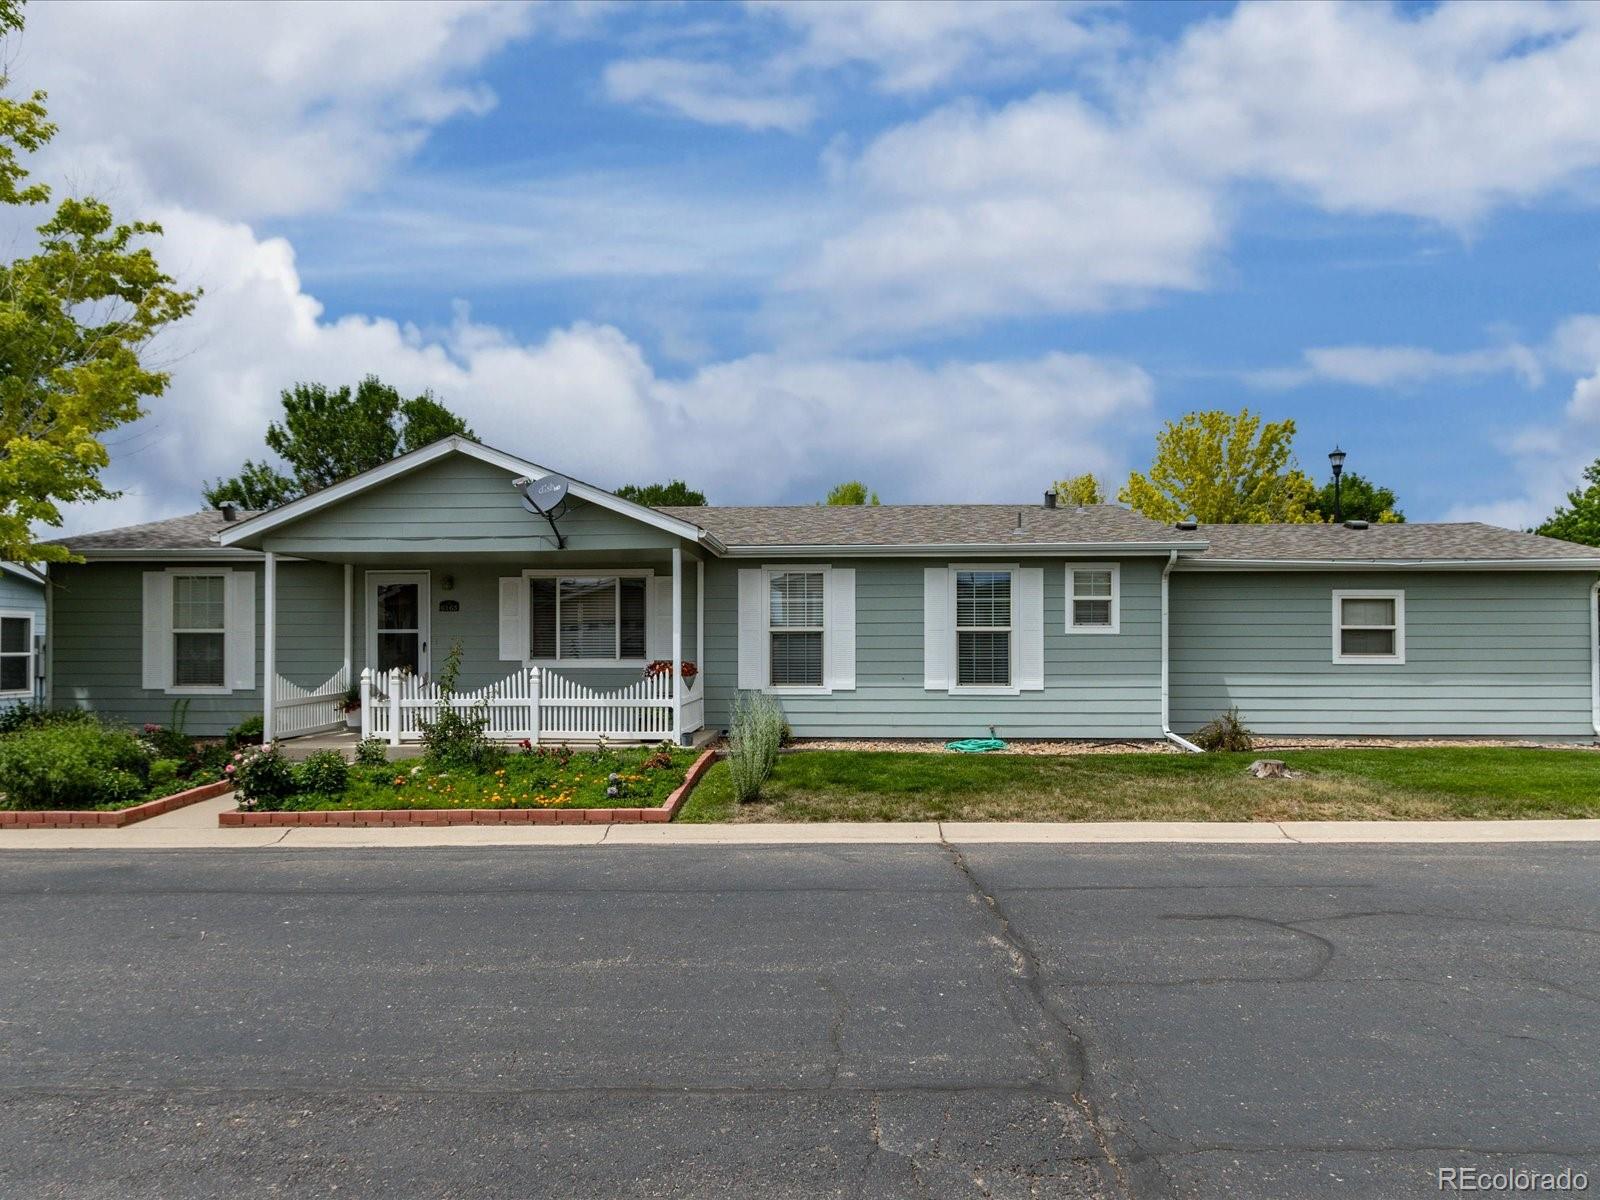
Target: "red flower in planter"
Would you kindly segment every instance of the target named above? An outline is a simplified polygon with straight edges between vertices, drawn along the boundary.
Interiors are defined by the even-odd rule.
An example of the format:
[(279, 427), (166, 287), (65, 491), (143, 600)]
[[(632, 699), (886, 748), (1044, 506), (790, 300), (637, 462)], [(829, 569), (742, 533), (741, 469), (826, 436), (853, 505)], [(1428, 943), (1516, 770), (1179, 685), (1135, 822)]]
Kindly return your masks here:
[[(653, 660), (645, 668), (645, 676), (651, 678), (670, 672), (672, 667), (672, 660)], [(679, 674), (684, 680), (693, 680), (698, 674), (698, 669), (695, 663), (687, 660), (681, 663)]]

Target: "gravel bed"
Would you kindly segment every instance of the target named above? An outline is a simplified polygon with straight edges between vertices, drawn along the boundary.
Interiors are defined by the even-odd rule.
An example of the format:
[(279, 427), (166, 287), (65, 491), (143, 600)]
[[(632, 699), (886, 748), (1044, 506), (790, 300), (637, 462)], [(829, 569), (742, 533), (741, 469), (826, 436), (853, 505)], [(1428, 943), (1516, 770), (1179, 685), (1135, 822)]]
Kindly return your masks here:
[[(1600, 742), (1546, 742), (1516, 739), (1469, 738), (1302, 737), (1260, 736), (1255, 741), (1254, 750), (1421, 748), (1506, 747), (1584, 751), (1600, 751)], [(1081, 755), (1131, 753), (1185, 753), (1176, 744), (1162, 740), (1016, 740), (1007, 740), (1007, 750), (992, 752), (1031, 755)], [(795, 739), (789, 750), (847, 750), (913, 752), (943, 752), (946, 741), (918, 739)]]

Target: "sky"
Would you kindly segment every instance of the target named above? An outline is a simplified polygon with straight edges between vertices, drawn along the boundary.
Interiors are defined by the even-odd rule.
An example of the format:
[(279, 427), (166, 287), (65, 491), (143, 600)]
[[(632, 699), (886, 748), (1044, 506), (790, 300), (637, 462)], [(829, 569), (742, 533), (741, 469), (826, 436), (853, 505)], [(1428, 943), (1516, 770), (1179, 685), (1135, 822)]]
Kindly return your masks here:
[(117, 500), (71, 510), (68, 533), (197, 510), (201, 484), (258, 457), (281, 390), (301, 381), (351, 385), (370, 372), (410, 393), (431, 389), (491, 444), (603, 486), (681, 476), (719, 503), (810, 503), (841, 479), (865, 479), (887, 502), (1032, 501), (1056, 478), (1089, 470), (1116, 484), (1148, 463), (1161, 422), (1213, 406), (1294, 419), (1300, 465), (1319, 480), (1337, 441), (1353, 470), (1394, 488), (1411, 520), (1485, 520), (1522, 528), (1546, 516), (1600, 446), (1600, 5), (872, 3), (623, 4), (33, 3), (6, 50), (13, 91), (44, 87), (60, 134), (32, 163), (39, 179), (110, 200), (120, 217), (160, 220), (159, 261), (203, 300), (150, 348), (173, 381), (140, 422), (110, 435)]

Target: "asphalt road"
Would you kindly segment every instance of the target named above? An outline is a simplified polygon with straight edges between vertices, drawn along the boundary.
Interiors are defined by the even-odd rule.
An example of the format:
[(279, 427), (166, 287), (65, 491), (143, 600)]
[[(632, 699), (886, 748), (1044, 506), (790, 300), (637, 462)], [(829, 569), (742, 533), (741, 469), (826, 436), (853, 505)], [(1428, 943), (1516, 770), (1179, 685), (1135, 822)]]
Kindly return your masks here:
[(7, 1197), (566, 1197), (1437, 1197), (1436, 1167), (1584, 1169), (1600, 1191), (1600, 851), (1587, 846), (1183, 848), (1151, 846), (790, 848), (8, 853), (0, 865), (0, 1195)]

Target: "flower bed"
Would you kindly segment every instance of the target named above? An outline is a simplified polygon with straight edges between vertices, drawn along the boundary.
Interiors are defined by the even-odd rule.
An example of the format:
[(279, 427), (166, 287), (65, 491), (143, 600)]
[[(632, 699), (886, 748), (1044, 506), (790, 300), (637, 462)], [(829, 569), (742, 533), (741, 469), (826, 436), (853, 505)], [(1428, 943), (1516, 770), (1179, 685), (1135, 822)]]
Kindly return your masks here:
[[(518, 761), (538, 758), (538, 752), (518, 756), (507, 765), (487, 772), (449, 772), (422, 765), (399, 771), (387, 767), (392, 794), (371, 794), (371, 779), (363, 780), (359, 768), (351, 768), (350, 800), (322, 795), (304, 795), (273, 809), (257, 807), (219, 814), (220, 826), (371, 826), (642, 823), (670, 821), (718, 755), (710, 749), (695, 757), (691, 751), (658, 749), (653, 751), (604, 750), (582, 755), (567, 753), (568, 789), (525, 794), (512, 791), (514, 780), (531, 778), (532, 765), (515, 770)], [(608, 771), (600, 778), (602, 790), (618, 787), (604, 780), (619, 775), (625, 790), (621, 796), (594, 795), (595, 782), (585, 776), (601, 756), (646, 758), (664, 753), (671, 761), (652, 768), (641, 765), (639, 773)], [(669, 786), (659, 803), (646, 803)], [(611, 759), (601, 759), (600, 766), (612, 765)]]
[(140, 802), (117, 809), (0, 811), (0, 829), (118, 828), (164, 814), (189, 805), (226, 794), (233, 786), (224, 781), (204, 784), (170, 795)]

